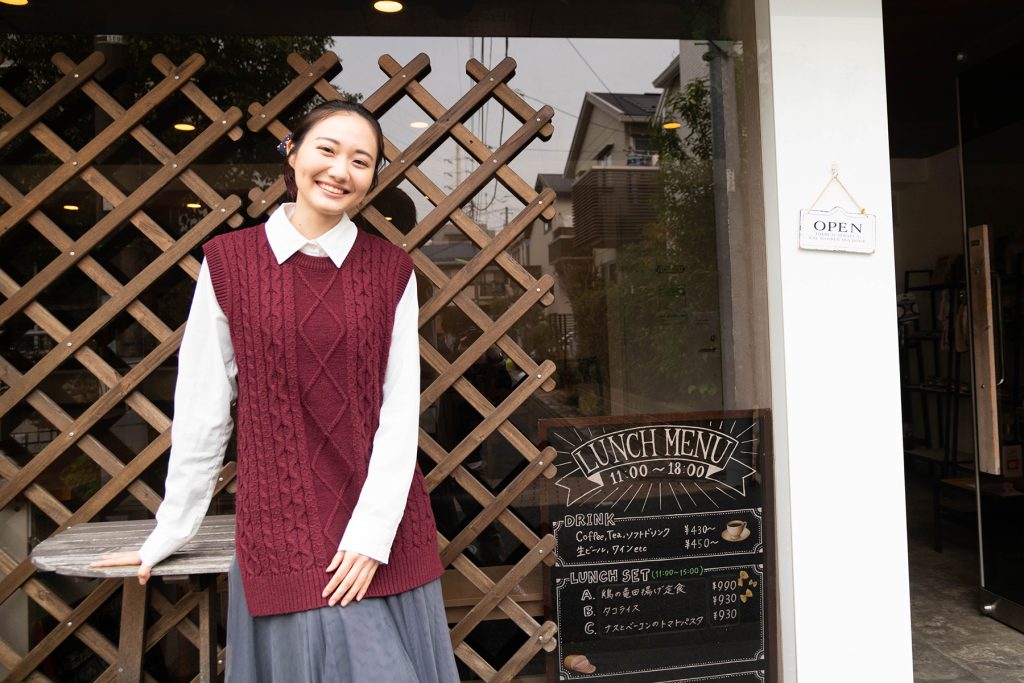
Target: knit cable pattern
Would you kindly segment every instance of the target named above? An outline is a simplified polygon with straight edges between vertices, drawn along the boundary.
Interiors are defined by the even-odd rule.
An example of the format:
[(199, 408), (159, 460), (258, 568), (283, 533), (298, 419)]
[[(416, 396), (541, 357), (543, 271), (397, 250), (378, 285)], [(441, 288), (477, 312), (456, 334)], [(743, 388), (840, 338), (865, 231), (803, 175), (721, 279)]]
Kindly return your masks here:
[[(361, 231), (340, 269), (328, 259), (297, 253), (278, 265), (265, 236), (264, 225), (215, 237), (205, 248), (215, 292), (228, 320), (238, 368), (238, 480), (236, 549), (249, 607), (254, 616), (310, 609), (326, 604), (320, 593), (326, 581), (325, 570), (340, 541), (362, 489), (378, 424), (395, 310), (412, 272), (412, 261), (403, 250)], [(373, 596), (399, 593), (435, 579), (442, 572), (436, 548), (436, 530), (422, 474), (417, 466), (405, 511), (393, 544), (389, 563), (380, 567), (367, 594)]]

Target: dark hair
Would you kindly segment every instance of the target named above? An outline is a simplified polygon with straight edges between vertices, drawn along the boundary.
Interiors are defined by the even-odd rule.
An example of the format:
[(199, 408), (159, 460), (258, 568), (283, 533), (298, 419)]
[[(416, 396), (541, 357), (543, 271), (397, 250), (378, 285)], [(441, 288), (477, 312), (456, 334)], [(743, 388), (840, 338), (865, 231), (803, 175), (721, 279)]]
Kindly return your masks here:
[(292, 145), (290, 153), (285, 156), (283, 175), (290, 201), (295, 201), (297, 194), (294, 169), (288, 162), (288, 158), (297, 151), (308, 131), (322, 120), (339, 113), (351, 113), (359, 116), (369, 123), (377, 139), (376, 160), (370, 190), (377, 185), (380, 170), (384, 161), (384, 139), (379, 122), (366, 108), (359, 104), (346, 101), (329, 101), (319, 105), (303, 116), (296, 125), (291, 134)]

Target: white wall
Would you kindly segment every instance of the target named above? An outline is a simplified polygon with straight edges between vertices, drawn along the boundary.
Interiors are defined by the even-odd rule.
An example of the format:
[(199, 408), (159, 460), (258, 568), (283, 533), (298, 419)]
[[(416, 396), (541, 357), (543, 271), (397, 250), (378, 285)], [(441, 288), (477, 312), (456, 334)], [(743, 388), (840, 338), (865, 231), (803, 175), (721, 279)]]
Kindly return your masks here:
[[(881, 4), (879, 0), (757, 0), (757, 9), (769, 288), (769, 313), (777, 483), (777, 509), (784, 682), (912, 681), (912, 663), (895, 309), (894, 266)], [(798, 247), (798, 217), (824, 186), (832, 163), (859, 202), (878, 217), (878, 246), (873, 255), (801, 251)], [(840, 201), (836, 194), (822, 201), (827, 208)]]

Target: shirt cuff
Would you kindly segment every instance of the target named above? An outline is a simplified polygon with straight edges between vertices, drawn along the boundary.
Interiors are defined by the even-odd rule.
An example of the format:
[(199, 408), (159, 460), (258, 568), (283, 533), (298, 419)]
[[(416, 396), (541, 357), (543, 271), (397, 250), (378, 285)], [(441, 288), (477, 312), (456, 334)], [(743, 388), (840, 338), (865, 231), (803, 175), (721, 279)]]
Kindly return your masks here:
[(351, 551), (367, 556), (383, 564), (387, 564), (390, 555), (391, 547), (394, 537), (394, 532), (389, 536), (382, 533), (379, 527), (375, 529), (369, 524), (360, 524), (357, 518), (352, 518), (346, 528), (339, 546), (339, 551)]
[(165, 533), (158, 524), (139, 550), (139, 554), (143, 565), (154, 566), (168, 557), (184, 545), (183, 541)]

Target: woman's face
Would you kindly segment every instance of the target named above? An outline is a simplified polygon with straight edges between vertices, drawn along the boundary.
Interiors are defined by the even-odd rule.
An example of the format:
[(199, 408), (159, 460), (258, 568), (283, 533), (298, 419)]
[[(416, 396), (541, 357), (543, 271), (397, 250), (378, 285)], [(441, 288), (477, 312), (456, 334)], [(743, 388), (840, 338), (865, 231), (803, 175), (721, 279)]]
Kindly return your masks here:
[(297, 150), (292, 150), (287, 159), (295, 173), (297, 204), (322, 215), (339, 217), (344, 213), (351, 215), (352, 209), (361, 202), (370, 188), (376, 163), (375, 153), (377, 142), (374, 130), (369, 123), (356, 113), (340, 112), (321, 120), (308, 131)]

